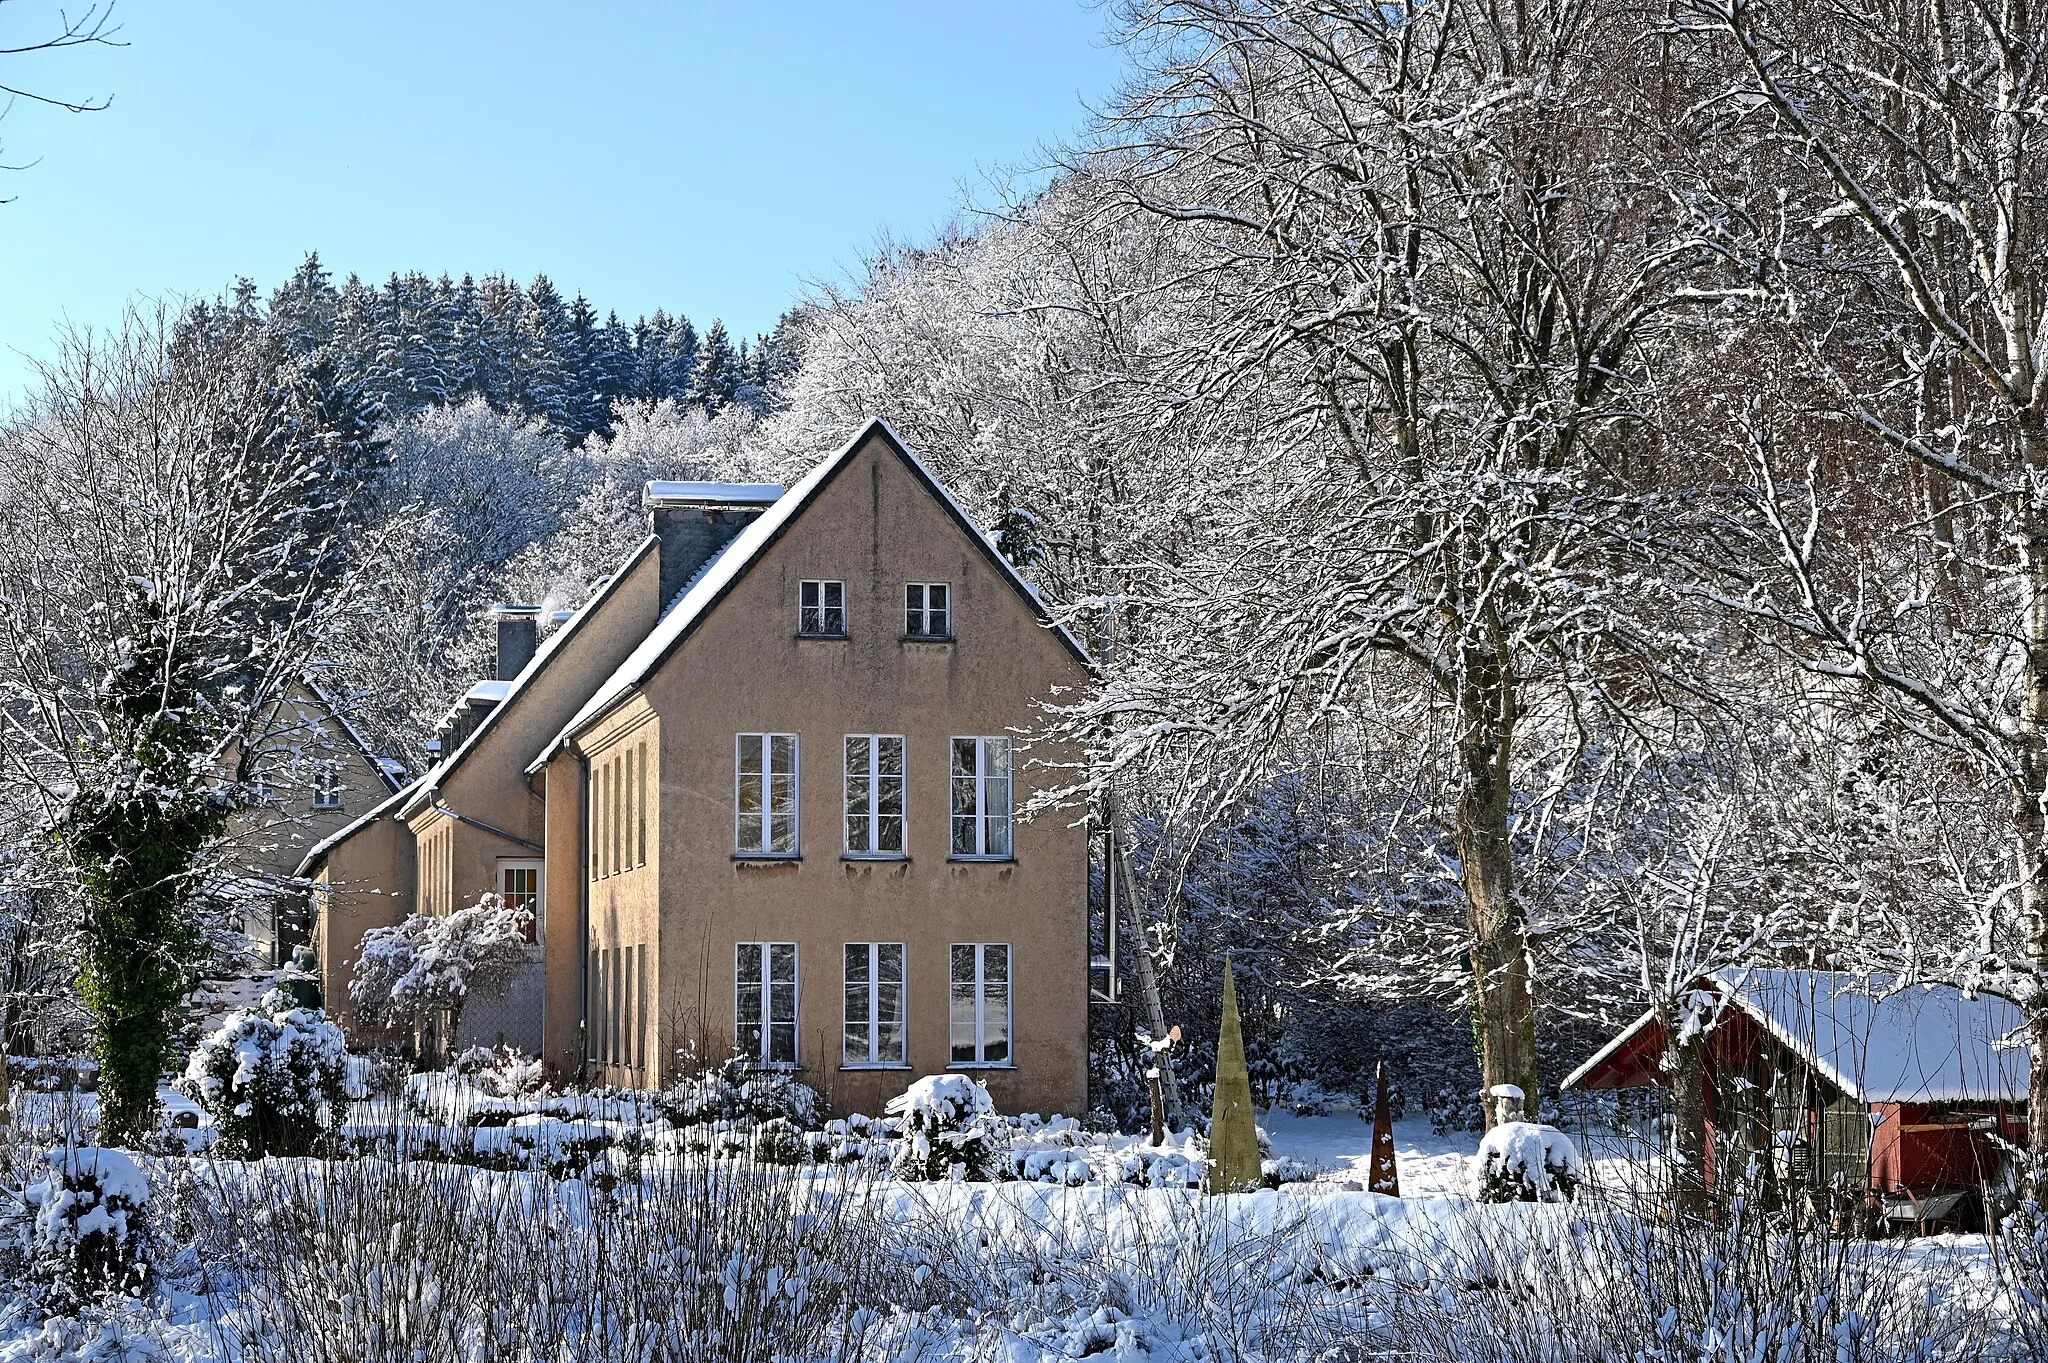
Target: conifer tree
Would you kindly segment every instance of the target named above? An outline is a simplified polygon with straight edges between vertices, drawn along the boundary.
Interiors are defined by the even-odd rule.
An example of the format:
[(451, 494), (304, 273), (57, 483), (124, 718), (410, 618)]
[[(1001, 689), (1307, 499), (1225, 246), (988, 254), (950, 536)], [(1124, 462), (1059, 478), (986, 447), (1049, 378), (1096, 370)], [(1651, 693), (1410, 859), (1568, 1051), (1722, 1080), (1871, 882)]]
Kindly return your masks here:
[(739, 352), (734, 350), (723, 322), (715, 319), (702, 341), (695, 378), (690, 391), (690, 400), (714, 413), (732, 401), (742, 381)]

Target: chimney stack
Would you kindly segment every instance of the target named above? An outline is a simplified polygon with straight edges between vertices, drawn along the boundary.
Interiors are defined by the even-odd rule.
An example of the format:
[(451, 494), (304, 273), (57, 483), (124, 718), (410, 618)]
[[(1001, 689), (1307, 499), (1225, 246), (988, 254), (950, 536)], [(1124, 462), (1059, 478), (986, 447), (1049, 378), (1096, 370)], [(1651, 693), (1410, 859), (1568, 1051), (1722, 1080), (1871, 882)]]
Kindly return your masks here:
[(663, 610), (670, 606), (694, 577), (744, 527), (783, 495), (781, 485), (652, 481), (645, 486), (643, 504), (649, 513), (652, 530), (660, 539), (660, 591)]
[(496, 656), (495, 679), (502, 681), (514, 680), (533, 658), (537, 650), (541, 608), (537, 606), (500, 604), (492, 607), (491, 614), (496, 623)]

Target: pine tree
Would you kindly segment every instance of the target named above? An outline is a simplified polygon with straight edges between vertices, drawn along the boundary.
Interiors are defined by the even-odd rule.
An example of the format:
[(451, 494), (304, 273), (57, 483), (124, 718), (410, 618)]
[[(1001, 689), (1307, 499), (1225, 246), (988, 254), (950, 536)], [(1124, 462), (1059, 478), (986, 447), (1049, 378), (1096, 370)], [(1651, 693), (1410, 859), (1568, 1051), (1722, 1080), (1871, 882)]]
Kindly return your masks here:
[(734, 350), (722, 321), (715, 320), (703, 337), (695, 378), (690, 391), (690, 401), (715, 413), (732, 401), (742, 382), (739, 354)]
[(282, 342), (289, 353), (303, 356), (325, 347), (333, 339), (338, 296), (316, 252), (310, 252), (287, 282), (272, 294), (268, 308), (268, 328)]

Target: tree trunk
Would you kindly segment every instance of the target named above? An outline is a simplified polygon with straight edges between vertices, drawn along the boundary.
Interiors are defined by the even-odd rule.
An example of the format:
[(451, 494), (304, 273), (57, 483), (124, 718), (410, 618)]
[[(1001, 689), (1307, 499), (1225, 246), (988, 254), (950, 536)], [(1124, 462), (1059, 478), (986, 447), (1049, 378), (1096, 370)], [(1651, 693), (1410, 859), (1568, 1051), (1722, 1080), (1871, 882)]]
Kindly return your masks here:
[[(1673, 1127), (1670, 1165), (1672, 1205), (1678, 1217), (1703, 1217), (1709, 1207), (1708, 1142), (1703, 1041), (1697, 1038), (1687, 1043), (1669, 1042), (1673, 1104)], [(1680, 1021), (1675, 1015), (1664, 1020), (1666, 1038), (1676, 1038)]]
[[(1109, 872), (1119, 877), (1127, 922), (1133, 943), (1133, 957), (1148, 1026), (1155, 1042), (1165, 1042), (1169, 1032), (1158, 984), (1156, 966), (1151, 956), (1150, 937), (1142, 918), (1134, 881), (1125, 852), (1125, 841), (1120, 832), (1113, 832)], [(1162, 1049), (1154, 1053), (1154, 1062), (1160, 1072), (1165, 1097), (1167, 1122), (1177, 1127), (1181, 1119), (1181, 1096), (1170, 1050)]]
[[(2028, 1105), (2029, 1191), (2036, 1201), (2048, 1205), (2048, 1106), (2048, 884), (2048, 508), (2037, 494), (2023, 492), (2022, 520), (2023, 587), (2029, 592), (2026, 614), (2027, 648), (2023, 703), (2025, 730), (2012, 800), (2024, 949), (2037, 983), (2033, 997), (2025, 1002), (2030, 1062)], [(2022, 463), (2036, 479), (2048, 468), (2048, 432), (2041, 431), (2038, 413), (2032, 422), (2021, 420)]]
[(1461, 783), (1457, 835), (1463, 887), (1467, 903), (1468, 952), (1473, 973), (1473, 1022), (1489, 1128), (1510, 1105), (1493, 1101), (1492, 1089), (1507, 1084), (1522, 1090), (1521, 1113), (1532, 1121), (1538, 1112), (1538, 1080), (1532, 986), (1525, 916), (1514, 893), (1513, 857), (1509, 831), (1514, 687), (1496, 651), (1474, 656), (1468, 653), (1465, 672), (1464, 723), (1459, 745)]

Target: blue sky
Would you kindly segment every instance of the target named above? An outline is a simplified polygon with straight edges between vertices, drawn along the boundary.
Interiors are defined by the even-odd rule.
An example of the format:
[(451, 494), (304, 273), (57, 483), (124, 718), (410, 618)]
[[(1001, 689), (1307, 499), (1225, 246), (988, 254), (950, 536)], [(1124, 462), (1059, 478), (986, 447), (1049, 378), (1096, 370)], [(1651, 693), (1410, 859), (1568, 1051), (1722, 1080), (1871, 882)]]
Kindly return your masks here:
[[(662, 306), (748, 334), (764, 329), (809, 279), (843, 277), (880, 235), (927, 236), (988, 173), (1033, 164), (1042, 143), (1073, 135), (1116, 84), (1123, 58), (1104, 41), (1107, 14), (1079, 0), (884, 4), (522, 3), (119, 0), (115, 13), (126, 45), (10, 59), (0, 82), (73, 98), (111, 93), (108, 111), (74, 116), (18, 102), (0, 123), (0, 161), (31, 166), (1, 175), (0, 310), (0, 408), (17, 401), (59, 324), (108, 325), (130, 299), (215, 293), (244, 273), (268, 289), (313, 248), (335, 272), (380, 280), (394, 270), (548, 273), (561, 288), (628, 316)], [(56, 21), (52, 0), (0, 4), (0, 46), (13, 45)]]

